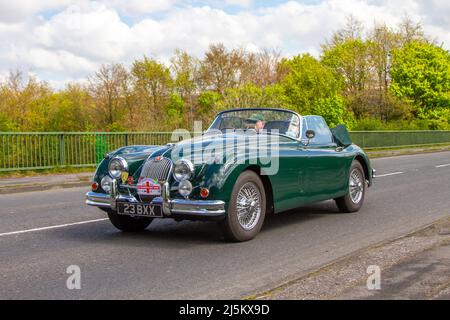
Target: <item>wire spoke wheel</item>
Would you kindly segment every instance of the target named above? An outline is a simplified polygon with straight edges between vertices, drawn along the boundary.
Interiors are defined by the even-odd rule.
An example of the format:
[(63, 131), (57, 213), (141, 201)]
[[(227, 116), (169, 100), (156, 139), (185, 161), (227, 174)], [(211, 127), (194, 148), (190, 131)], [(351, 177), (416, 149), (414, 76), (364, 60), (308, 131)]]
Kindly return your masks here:
[(238, 221), (240, 225), (243, 229), (248, 231), (253, 229), (258, 223), (261, 215), (261, 194), (256, 184), (252, 182), (246, 182), (240, 189), (237, 195), (236, 208), (237, 215)]
[(361, 200), (363, 196), (364, 188), (364, 179), (360, 171), (356, 168), (354, 169), (353, 169), (350, 175), (349, 183), (349, 187), (350, 197), (352, 201), (354, 204), (358, 204)]

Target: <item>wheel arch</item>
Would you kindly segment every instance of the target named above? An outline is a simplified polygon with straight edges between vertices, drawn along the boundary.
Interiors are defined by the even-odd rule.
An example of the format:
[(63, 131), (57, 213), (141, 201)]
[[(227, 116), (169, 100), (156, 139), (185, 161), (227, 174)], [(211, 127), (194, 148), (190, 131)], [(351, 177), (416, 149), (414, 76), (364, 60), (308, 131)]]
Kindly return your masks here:
[(269, 175), (264, 174), (263, 170), (260, 166), (256, 165), (251, 165), (244, 169), (241, 173), (245, 171), (252, 171), (256, 173), (258, 175), (262, 182), (265, 190), (267, 203), (266, 202), (267, 213), (271, 214), (274, 212), (274, 208), (273, 191), (272, 184), (268, 176)]
[(274, 202), (272, 184), (268, 175), (263, 174), (260, 166), (256, 164), (250, 165), (240, 165), (235, 167), (229, 175), (228, 174), (225, 183), (219, 188), (220, 195), (225, 202), (229, 205), (229, 200), (235, 183), (237, 179), (243, 172), (248, 171), (252, 171), (256, 173), (261, 180), (263, 184), (266, 195), (266, 203), (267, 213), (271, 214), (274, 210), (275, 205)]
[(359, 162), (363, 168), (366, 179), (370, 184), (371, 182), (371, 178), (369, 165), (366, 159), (362, 155), (358, 154), (354, 159), (354, 160)]

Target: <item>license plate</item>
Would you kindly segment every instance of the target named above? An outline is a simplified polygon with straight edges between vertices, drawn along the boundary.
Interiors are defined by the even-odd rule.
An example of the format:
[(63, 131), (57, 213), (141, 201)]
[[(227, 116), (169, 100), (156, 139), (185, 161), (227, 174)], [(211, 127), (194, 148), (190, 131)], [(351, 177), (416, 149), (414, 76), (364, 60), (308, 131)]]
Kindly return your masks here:
[(149, 217), (154, 218), (154, 217), (158, 218), (162, 218), (162, 209), (160, 205), (142, 204), (138, 203), (118, 202), (117, 205), (117, 210), (118, 214), (132, 216)]

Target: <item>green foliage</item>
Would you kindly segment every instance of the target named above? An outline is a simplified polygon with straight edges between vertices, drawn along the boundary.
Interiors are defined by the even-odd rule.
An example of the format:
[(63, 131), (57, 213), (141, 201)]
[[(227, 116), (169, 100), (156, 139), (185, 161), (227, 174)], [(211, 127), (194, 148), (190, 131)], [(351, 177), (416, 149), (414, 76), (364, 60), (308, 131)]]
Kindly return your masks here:
[(197, 103), (198, 105), (197, 112), (202, 119), (203, 117), (208, 116), (214, 113), (217, 108), (218, 103), (219, 103), (222, 98), (220, 94), (216, 92), (212, 91), (207, 91), (202, 93), (198, 96)]
[(351, 129), (355, 131), (378, 131), (389, 130), (393, 131), (410, 130), (450, 130), (448, 123), (442, 122), (436, 122), (432, 120), (425, 119), (400, 120), (385, 122), (376, 118), (363, 118), (358, 120), (357, 120)]
[(322, 55), (322, 60), (323, 64), (331, 68), (336, 78), (352, 92), (360, 91), (365, 89), (367, 85), (367, 81), (370, 75), (368, 66), (370, 65), (369, 54), (371, 43), (360, 39), (349, 39), (325, 50)]
[(170, 97), (168, 104), (166, 106), (166, 115), (167, 113), (168, 120), (172, 127), (181, 125), (183, 121), (184, 103), (184, 102), (180, 95), (173, 93)]
[(393, 94), (402, 99), (411, 102), (417, 106), (428, 109), (437, 108), (450, 108), (450, 52), (433, 44), (415, 41), (407, 44), (402, 48), (394, 53), (393, 65), (391, 73), (393, 82), (390, 89)]
[(344, 100), (341, 96), (337, 95), (333, 97), (321, 98), (317, 100), (312, 109), (313, 114), (321, 115), (327, 122), (330, 127), (334, 127), (340, 124), (345, 124), (350, 130), (353, 126), (355, 121), (353, 115), (347, 111)]
[(109, 124), (106, 126), (104, 131), (113, 132), (123, 132), (127, 131), (127, 128), (123, 126), (124, 125), (120, 122), (114, 122), (111, 124)]
[(133, 64), (131, 72), (135, 80), (135, 85), (136, 91), (138, 91), (141, 98), (142, 102), (154, 116), (153, 119), (156, 120), (162, 108), (166, 101), (167, 94), (170, 90), (173, 84), (173, 80), (171, 76), (170, 69), (155, 60), (144, 57), (144, 59), (135, 61)]
[(295, 57), (291, 59), (282, 61), (283, 68), (288, 71), (287, 75), (281, 80), (281, 85), (284, 90), (287, 103), (292, 106), (300, 113), (310, 113), (315, 105), (321, 100), (336, 96), (339, 89), (339, 84), (331, 70), (309, 54), (303, 54)]
[(92, 100), (89, 95), (83, 87), (75, 85), (68, 85), (65, 89), (53, 95), (51, 105), (48, 114), (48, 126), (46, 131), (89, 131), (90, 127), (89, 124), (92, 123), (92, 111), (94, 107), (92, 104)]
[(427, 121), (429, 130), (450, 130), (450, 108), (436, 108), (432, 109), (420, 108), (418, 111), (418, 119), (423, 121)]
[(240, 87), (226, 89), (221, 99), (218, 103), (218, 109), (223, 110), (237, 108), (264, 107), (271, 108), (284, 108), (286, 98), (282, 87), (278, 85), (274, 85), (265, 87), (260, 87), (250, 82)]
[(0, 113), (0, 132), (6, 132), (13, 131), (17, 131), (18, 129), (17, 125), (14, 124), (5, 113)]

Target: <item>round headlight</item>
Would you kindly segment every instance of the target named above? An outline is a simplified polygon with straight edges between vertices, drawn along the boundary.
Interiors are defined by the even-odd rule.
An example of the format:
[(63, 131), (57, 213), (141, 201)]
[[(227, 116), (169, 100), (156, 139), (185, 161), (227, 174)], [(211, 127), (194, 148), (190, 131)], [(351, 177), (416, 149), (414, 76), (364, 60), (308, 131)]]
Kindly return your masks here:
[(188, 180), (183, 180), (183, 181), (179, 183), (178, 190), (181, 196), (186, 197), (188, 197), (191, 193), (193, 188), (191, 182)]
[(184, 159), (180, 159), (182, 160), (177, 161), (174, 167), (173, 175), (176, 181), (180, 182), (186, 180), (188, 180), (193, 177), (194, 173), (194, 167), (191, 161)]
[(101, 186), (104, 191), (108, 193), (111, 191), (112, 179), (108, 176), (107, 175), (103, 177), (101, 181)]
[(128, 170), (128, 165), (125, 159), (124, 159), (120, 157), (116, 157), (110, 161), (108, 168), (109, 169), (109, 173), (111, 177), (117, 179), (121, 177), (122, 173), (123, 172), (127, 172)]

